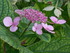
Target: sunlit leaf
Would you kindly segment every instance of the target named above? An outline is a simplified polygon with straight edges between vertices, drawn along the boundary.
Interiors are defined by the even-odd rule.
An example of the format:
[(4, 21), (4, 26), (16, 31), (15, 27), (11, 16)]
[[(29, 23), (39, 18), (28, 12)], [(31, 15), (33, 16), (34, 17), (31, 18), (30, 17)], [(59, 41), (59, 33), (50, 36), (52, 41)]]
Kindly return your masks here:
[(50, 11), (54, 9), (54, 6), (48, 6), (46, 7), (42, 10), (49, 11)]
[(55, 16), (59, 17), (61, 15), (61, 11), (59, 9), (55, 9), (54, 12)]

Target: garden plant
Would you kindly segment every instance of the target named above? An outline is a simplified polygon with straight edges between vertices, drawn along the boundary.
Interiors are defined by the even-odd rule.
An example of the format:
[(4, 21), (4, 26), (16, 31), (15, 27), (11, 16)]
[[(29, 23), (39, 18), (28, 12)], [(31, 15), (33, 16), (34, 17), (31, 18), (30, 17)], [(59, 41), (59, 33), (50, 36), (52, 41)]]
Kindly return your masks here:
[(0, 53), (70, 53), (70, 0), (0, 0)]

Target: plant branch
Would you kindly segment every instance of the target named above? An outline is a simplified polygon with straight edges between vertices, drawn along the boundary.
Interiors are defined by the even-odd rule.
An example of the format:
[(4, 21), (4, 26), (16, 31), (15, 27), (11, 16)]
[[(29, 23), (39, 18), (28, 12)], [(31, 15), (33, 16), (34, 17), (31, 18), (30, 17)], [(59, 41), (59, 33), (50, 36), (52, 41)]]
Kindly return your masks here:
[(24, 29), (19, 38), (21, 38), (24, 34), (28, 28), (31, 23), (30, 21), (28, 25), (25, 29)]
[(6, 53), (5, 43), (5, 41), (3, 45), (4, 47), (4, 53)]

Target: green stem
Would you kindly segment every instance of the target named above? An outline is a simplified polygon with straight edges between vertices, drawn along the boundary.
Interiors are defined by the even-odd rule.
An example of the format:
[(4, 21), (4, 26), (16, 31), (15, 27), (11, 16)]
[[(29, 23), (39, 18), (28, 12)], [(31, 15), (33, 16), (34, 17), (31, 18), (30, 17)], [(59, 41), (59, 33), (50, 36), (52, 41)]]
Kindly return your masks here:
[(57, 1), (57, 2), (55, 6), (56, 9), (58, 5), (58, 0)]
[(30, 21), (28, 25), (25, 29), (24, 29), (19, 38), (23, 37), (24, 33), (26, 32), (28, 28), (31, 23)]
[(3, 45), (4, 47), (4, 53), (6, 53), (6, 52), (5, 41)]

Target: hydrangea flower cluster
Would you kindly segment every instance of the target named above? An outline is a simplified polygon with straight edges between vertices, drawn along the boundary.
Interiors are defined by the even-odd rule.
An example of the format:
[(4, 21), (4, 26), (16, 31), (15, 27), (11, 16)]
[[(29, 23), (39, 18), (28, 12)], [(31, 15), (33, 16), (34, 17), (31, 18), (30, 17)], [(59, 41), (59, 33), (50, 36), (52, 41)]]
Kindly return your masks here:
[[(19, 10), (18, 8), (17, 10), (14, 11), (21, 16), (20, 17), (17, 17), (14, 19), (13, 23), (11, 17), (6, 17), (4, 18), (3, 22), (6, 27), (10, 27), (10, 30), (11, 32), (15, 32), (18, 28), (17, 26), (19, 24), (19, 22), (21, 20), (20, 17), (24, 17), (31, 21), (31, 22), (34, 23), (34, 26), (32, 28), (33, 31), (40, 35), (44, 32), (42, 30), (43, 27), (47, 31), (51, 33), (56, 33), (54, 32), (54, 27), (51, 25), (46, 24), (48, 23), (48, 20), (47, 19), (49, 19), (43, 13), (33, 9), (24, 9), (24, 10)], [(54, 23), (54, 24), (63, 24), (66, 23), (66, 21), (62, 19), (61, 20), (59, 20), (56, 17), (53, 16), (50, 17), (50, 20), (52, 21), (52, 23)], [(39, 21), (40, 22), (40, 24), (36, 23), (36, 21)], [(10, 26), (11, 26), (11, 27)]]
[(47, 20), (47, 18), (43, 13), (33, 9), (24, 9), (23, 11), (21, 10), (15, 10), (15, 12), (22, 16), (26, 17), (27, 19), (33, 22), (39, 21), (42, 22), (46, 22)]

